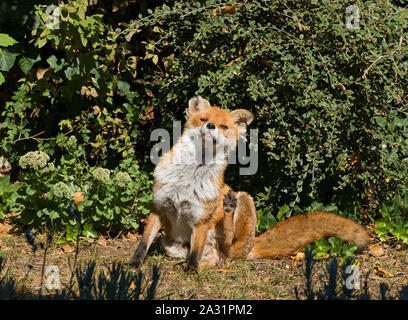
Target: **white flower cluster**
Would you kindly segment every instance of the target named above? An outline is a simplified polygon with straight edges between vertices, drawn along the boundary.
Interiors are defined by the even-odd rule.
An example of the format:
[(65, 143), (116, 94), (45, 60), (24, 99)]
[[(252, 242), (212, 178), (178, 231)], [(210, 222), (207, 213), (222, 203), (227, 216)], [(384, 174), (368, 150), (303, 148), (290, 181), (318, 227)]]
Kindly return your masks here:
[(69, 186), (62, 182), (59, 182), (55, 184), (53, 188), (53, 193), (56, 198), (60, 198), (71, 199), (71, 192)]
[(130, 176), (127, 172), (118, 172), (118, 174), (116, 176), (116, 182), (119, 187), (126, 187), (131, 181), (132, 183), (132, 178)]
[(109, 169), (101, 168), (96, 168), (92, 173), (94, 179), (102, 183), (108, 183), (110, 179), (110, 171)]
[(29, 169), (40, 170), (46, 168), (47, 164), (50, 170), (54, 170), (53, 164), (48, 165), (48, 161), (50, 160), (50, 157), (45, 153), (41, 151), (31, 151), (22, 156), (19, 160), (19, 164), (22, 169)]

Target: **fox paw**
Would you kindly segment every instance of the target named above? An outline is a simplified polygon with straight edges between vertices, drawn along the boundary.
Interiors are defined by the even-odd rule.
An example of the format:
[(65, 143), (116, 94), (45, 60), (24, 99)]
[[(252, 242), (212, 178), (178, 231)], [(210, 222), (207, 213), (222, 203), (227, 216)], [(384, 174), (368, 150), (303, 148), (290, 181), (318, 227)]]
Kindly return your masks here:
[(138, 269), (142, 264), (143, 263), (143, 259), (142, 258), (137, 256), (133, 256), (131, 260), (129, 261), (128, 266), (134, 269)]
[(186, 262), (181, 262), (176, 264), (174, 267), (176, 269), (180, 269), (187, 273), (198, 273), (198, 267), (191, 264), (185, 261)]
[(237, 199), (233, 191), (231, 189), (224, 195), (223, 202), (223, 207), (224, 213), (233, 213), (237, 205)]

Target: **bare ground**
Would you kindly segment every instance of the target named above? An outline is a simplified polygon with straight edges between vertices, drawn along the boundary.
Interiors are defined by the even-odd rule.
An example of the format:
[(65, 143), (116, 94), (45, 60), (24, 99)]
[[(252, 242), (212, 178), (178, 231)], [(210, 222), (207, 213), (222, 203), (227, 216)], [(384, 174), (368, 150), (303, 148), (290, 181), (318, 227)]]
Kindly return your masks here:
[[(295, 299), (295, 286), (302, 292), (305, 283), (304, 270), (304, 262), (288, 259), (247, 261), (243, 260), (228, 261), (222, 265), (201, 271), (197, 274), (189, 274), (182, 271), (177, 265), (182, 260), (170, 258), (164, 255), (156, 241), (149, 253), (142, 268), (149, 275), (152, 262), (161, 265), (161, 276), (157, 290), (156, 298), (161, 299), (281, 299)], [(372, 299), (378, 299), (380, 295), (379, 285), (383, 282), (387, 284), (390, 289), (390, 294), (395, 295), (404, 285), (408, 284), (408, 254), (406, 246), (379, 243), (384, 252), (381, 256), (375, 257), (368, 250), (364, 253), (356, 256), (358, 261), (361, 274), (361, 285), (368, 279), (369, 291)], [(7, 234), (0, 238), (0, 255), (6, 258), (6, 267), (17, 280), (20, 286), (32, 292), (39, 290), (44, 251), (38, 248), (35, 253), (22, 234)], [(135, 249), (138, 242), (138, 235), (129, 234), (116, 239), (101, 238), (96, 240), (82, 239), (79, 246), (78, 263), (84, 263), (93, 258), (100, 267), (107, 263), (120, 262), (126, 263)], [(75, 244), (53, 244), (48, 249), (45, 266), (54, 265), (60, 269), (61, 284), (67, 284), (70, 278), (75, 252)], [(328, 260), (324, 259), (315, 263), (313, 275), (315, 285), (317, 289), (322, 283), (319, 279), (327, 280), (326, 265)], [(44, 240), (44, 236), (38, 236), (39, 240)]]

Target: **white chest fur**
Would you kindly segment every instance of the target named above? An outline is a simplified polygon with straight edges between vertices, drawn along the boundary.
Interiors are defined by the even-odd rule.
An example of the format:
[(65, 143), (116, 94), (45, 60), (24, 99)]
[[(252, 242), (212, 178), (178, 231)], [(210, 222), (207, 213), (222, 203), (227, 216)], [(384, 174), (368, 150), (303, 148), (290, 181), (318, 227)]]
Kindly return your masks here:
[(219, 175), (223, 173), (225, 161), (221, 160), (203, 164), (201, 160), (197, 158), (197, 147), (194, 142), (198, 132), (193, 130), (185, 132), (171, 152), (164, 154), (156, 168), (154, 173), (158, 186), (154, 191), (153, 200), (156, 208), (159, 208), (161, 214), (168, 215), (170, 219), (173, 223), (177, 224), (176, 229), (189, 229), (200, 220), (205, 213), (204, 202), (211, 200), (216, 199), (219, 193), (218, 187), (214, 182)]

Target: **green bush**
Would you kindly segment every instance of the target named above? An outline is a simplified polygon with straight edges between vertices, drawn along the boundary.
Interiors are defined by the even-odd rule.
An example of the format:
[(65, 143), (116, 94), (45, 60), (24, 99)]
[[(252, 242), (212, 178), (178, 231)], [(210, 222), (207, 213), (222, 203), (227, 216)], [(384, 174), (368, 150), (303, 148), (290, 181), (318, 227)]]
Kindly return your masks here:
[[(408, 150), (407, 121), (407, 12), (398, 1), (344, 1), (340, 2), (309, 0), (235, 2), (229, 4), (216, 0), (190, 2), (180, 1), (141, 1), (120, 3), (101, 0), (91, 4), (84, 0), (46, 1), (34, 7), (31, 1), (10, 0), (10, 6), (0, 5), (0, 28), (18, 42), (2, 50), (17, 58), (10, 70), (2, 72), (6, 82), (1, 87), (0, 102), (4, 107), (0, 116), (0, 144), (15, 168), (20, 157), (29, 151), (40, 150), (53, 157), (58, 164), (67, 154), (57, 146), (74, 132), (84, 151), (84, 160), (90, 165), (114, 170), (123, 159), (133, 153), (142, 175), (152, 171), (153, 166), (148, 157), (153, 143), (148, 139), (153, 128), (171, 128), (172, 120), (182, 120), (188, 99), (195, 94), (200, 94), (219, 106), (232, 109), (247, 108), (254, 112), (256, 120), (252, 127), (259, 129), (259, 167), (257, 175), (248, 177), (239, 176), (235, 166), (230, 167), (225, 178), (236, 189), (243, 189), (258, 197), (260, 223), (257, 231), (262, 231), (277, 221), (299, 213), (316, 202), (325, 207), (332, 207), (342, 215), (365, 222), (378, 220), (382, 203), (398, 197), (406, 191)], [(59, 28), (49, 28), (46, 5), (59, 4), (60, 14)], [(347, 22), (356, 23), (356, 7), (360, 17), (359, 28), (347, 28)], [(11, 27), (10, 16), (19, 16), (19, 28)]]
[(380, 210), (381, 218), (376, 221), (377, 229), (376, 227), (375, 232), (381, 241), (386, 241), (389, 235), (393, 237), (397, 240), (403, 242), (404, 244), (408, 244), (408, 195), (406, 195), (401, 199), (394, 199), (390, 201), (384, 202)]
[(53, 232), (65, 235), (65, 241), (76, 241), (78, 235), (89, 237), (97, 237), (98, 233), (111, 232), (117, 233), (122, 230), (137, 229), (140, 218), (148, 213), (151, 205), (151, 181), (149, 176), (140, 171), (138, 165), (130, 158), (124, 159), (115, 170), (99, 167), (92, 167), (84, 160), (85, 156), (83, 146), (77, 144), (76, 136), (71, 136), (64, 144), (66, 151), (62, 157), (60, 165), (54, 166), (47, 154), (40, 151), (29, 152), (20, 158), (19, 165), (23, 169), (21, 173), (20, 203), (23, 207), (22, 213), (15, 218), (17, 222), (32, 229), (43, 231), (47, 229)]
[(327, 255), (332, 256), (338, 257), (343, 264), (346, 258), (353, 260), (350, 258), (354, 257), (356, 251), (358, 247), (355, 243), (342, 243), (341, 238), (331, 237), (326, 240), (322, 239), (316, 240), (313, 246), (314, 258), (319, 258), (323, 257)]
[(18, 191), (19, 185), (14, 183), (10, 183), (10, 176), (4, 176), (0, 178), (0, 219), (3, 219), (8, 212), (17, 211), (21, 208), (18, 204)]
[[(257, 119), (255, 126), (261, 131), (260, 155), (263, 159), (256, 177), (257, 185), (269, 187), (275, 216), (283, 204), (288, 204), (292, 211), (304, 207), (316, 200), (325, 204), (335, 203), (343, 215), (365, 220), (377, 216), (379, 203), (396, 196), (405, 187), (407, 152), (406, 84), (407, 80), (407, 12), (394, 7), (387, 1), (349, 1), (333, 3), (328, 1), (256, 1), (212, 10), (218, 2), (193, 3), (178, 2), (172, 8), (164, 5), (154, 11), (148, 22), (142, 19), (134, 22), (132, 31), (148, 23), (156, 29), (157, 37), (151, 41), (162, 64), (167, 67), (168, 76), (159, 78), (156, 88), (165, 94), (168, 105), (182, 106), (191, 92), (199, 93), (220, 106), (229, 108), (246, 107), (255, 112)], [(359, 29), (348, 29), (345, 24), (348, 17), (346, 9), (349, 5), (358, 6), (361, 17)]]

